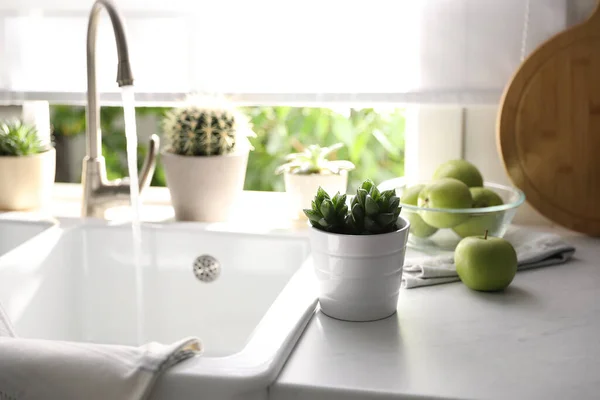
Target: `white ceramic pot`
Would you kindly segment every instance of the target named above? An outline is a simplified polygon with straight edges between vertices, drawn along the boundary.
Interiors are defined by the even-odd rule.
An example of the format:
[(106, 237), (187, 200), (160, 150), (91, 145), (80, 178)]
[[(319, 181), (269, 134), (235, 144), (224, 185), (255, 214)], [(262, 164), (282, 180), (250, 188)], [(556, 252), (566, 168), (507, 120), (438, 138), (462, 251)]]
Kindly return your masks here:
[(302, 210), (311, 207), (311, 202), (314, 198), (320, 186), (329, 194), (333, 196), (338, 192), (345, 194), (347, 190), (348, 179), (348, 175), (347, 171), (343, 170), (338, 174), (332, 174), (326, 175), (316, 174), (304, 175), (298, 174), (284, 173), (284, 180), (291, 217), (297, 219), (307, 219)]
[(396, 312), (410, 222), (400, 217), (397, 224), (402, 228), (392, 233), (373, 235), (348, 235), (328, 233), (314, 228), (310, 228), (310, 238), (311, 250), (315, 271), (319, 286), (319, 299), (322, 312), (333, 318), (350, 321), (372, 321), (388, 317)]
[(23, 210), (38, 209), (43, 207), (48, 204), (51, 198), (55, 176), (56, 160), (56, 153), (54, 147), (49, 150), (38, 154), (26, 156), (0, 156), (0, 210), (8, 210), (12, 211)]
[(227, 221), (230, 217), (234, 206), (243, 190), (248, 158), (248, 151), (233, 154), (214, 156), (184, 156), (162, 151), (161, 157), (165, 167), (166, 179), (175, 213), (176, 219), (180, 221), (192, 221), (215, 222)]

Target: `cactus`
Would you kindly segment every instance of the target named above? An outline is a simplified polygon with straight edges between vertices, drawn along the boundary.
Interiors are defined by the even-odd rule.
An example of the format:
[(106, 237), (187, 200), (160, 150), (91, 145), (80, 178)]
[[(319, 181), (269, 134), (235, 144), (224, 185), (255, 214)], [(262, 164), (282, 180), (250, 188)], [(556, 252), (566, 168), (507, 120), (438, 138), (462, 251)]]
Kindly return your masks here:
[(380, 192), (371, 180), (367, 180), (362, 183), (351, 203), (350, 210), (346, 204), (346, 195), (337, 194), (332, 198), (320, 187), (310, 209), (305, 209), (304, 212), (313, 227), (328, 232), (355, 235), (370, 235), (394, 232), (398, 229), (397, 222), (401, 209), (399, 205), (400, 201), (394, 190)]
[(168, 113), (163, 121), (163, 129), (167, 143), (167, 151), (180, 155), (193, 156), (202, 156), (223, 155), (231, 153), (235, 150), (237, 129), (237, 117), (235, 113), (227, 109), (192, 107), (174, 109)]

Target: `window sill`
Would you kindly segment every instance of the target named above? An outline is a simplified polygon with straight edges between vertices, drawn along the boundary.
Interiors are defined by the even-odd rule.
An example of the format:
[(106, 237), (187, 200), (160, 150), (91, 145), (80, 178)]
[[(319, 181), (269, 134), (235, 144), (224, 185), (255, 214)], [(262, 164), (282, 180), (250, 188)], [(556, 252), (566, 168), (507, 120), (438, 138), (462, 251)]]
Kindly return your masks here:
[[(264, 192), (244, 191), (234, 212), (232, 219), (228, 222), (209, 224), (211, 230), (231, 231), (245, 233), (282, 233), (305, 234), (307, 226), (304, 221), (295, 221), (290, 219), (286, 204), (285, 193), (279, 192)], [(10, 212), (0, 213), (0, 219), (37, 221), (48, 220), (70, 221), (80, 218), (81, 212), (82, 189), (80, 184), (62, 183), (54, 183), (52, 202), (45, 210), (22, 212)], [(168, 189), (163, 187), (150, 187), (145, 190), (141, 196), (142, 204), (140, 211), (141, 221), (149, 223), (170, 223), (175, 222), (173, 209), (170, 202), (170, 197)], [(106, 214), (107, 219), (113, 223), (123, 223), (131, 220), (129, 206), (111, 208)]]

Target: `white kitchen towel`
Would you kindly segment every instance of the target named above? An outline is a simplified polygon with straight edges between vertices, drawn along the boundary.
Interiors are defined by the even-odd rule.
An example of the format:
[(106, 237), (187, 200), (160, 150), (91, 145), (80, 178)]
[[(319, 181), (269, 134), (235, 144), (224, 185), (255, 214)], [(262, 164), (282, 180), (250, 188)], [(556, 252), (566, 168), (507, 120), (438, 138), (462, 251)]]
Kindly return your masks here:
[[(505, 238), (513, 244), (517, 253), (518, 263), (518, 271), (522, 270), (565, 263), (574, 255), (575, 248), (564, 241), (559, 235), (537, 232), (523, 228), (514, 228), (507, 233)], [(403, 271), (403, 287), (408, 289), (453, 282), (460, 280), (456, 272), (452, 253), (442, 255), (431, 256), (407, 257)]]
[(95, 344), (78, 342), (65, 342), (14, 337), (14, 331), (0, 305), (0, 400), (142, 400), (148, 397), (158, 376), (170, 367), (201, 352), (202, 348), (200, 341), (195, 338), (186, 338), (170, 345), (165, 345), (153, 342), (139, 347)]

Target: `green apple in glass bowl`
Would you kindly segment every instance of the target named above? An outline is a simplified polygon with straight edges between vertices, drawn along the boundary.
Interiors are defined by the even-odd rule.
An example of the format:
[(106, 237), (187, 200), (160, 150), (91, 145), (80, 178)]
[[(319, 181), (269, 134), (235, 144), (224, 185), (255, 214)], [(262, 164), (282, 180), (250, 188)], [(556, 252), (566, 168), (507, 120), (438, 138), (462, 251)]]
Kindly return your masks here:
[(483, 179), (482, 175), (476, 166), (466, 160), (460, 159), (448, 161), (440, 165), (435, 171), (433, 175), (434, 180), (445, 178), (453, 178), (459, 180), (464, 183), (469, 187), (483, 187)]
[(468, 219), (468, 215), (454, 213), (436, 212), (425, 211), (428, 209), (458, 209), (471, 208), (473, 203), (472, 196), (468, 186), (461, 181), (453, 178), (442, 178), (433, 181), (423, 187), (418, 196), (418, 206), (423, 209), (418, 213), (426, 223), (436, 228), (451, 228), (459, 224)]
[[(495, 213), (486, 213), (479, 215), (472, 215), (464, 222), (453, 227), (454, 232), (463, 238), (471, 236), (483, 235), (486, 231), (491, 232), (496, 232), (498, 224), (502, 223), (502, 212)], [(473, 200), (473, 204), (472, 209), (476, 209), (499, 206), (504, 204), (502, 197), (492, 189), (483, 187), (472, 187), (470, 190)]]
[[(429, 236), (424, 234), (418, 235), (414, 234), (417, 230), (409, 232), (408, 245), (413, 248), (432, 254), (436, 254), (453, 251), (462, 238), (453, 230), (458, 226), (469, 221), (475, 217), (484, 217), (495, 220), (493, 224), (485, 224), (489, 228), (489, 235), (497, 237), (503, 237), (518, 208), (526, 200), (523, 192), (516, 188), (489, 182), (485, 182), (483, 187), (496, 193), (502, 200), (503, 204), (495, 206), (470, 208), (423, 208), (406, 201), (411, 199), (409, 189), (417, 185), (428, 185), (434, 181), (413, 181), (402, 178), (396, 178), (383, 182), (378, 186), (382, 190), (395, 189), (401, 200), (402, 211), (400, 215), (409, 220), (414, 214), (420, 217), (423, 212), (429, 213), (458, 215), (457, 219), (462, 222), (451, 228), (436, 228), (422, 219), (426, 225), (437, 230)], [(483, 234), (477, 230), (479, 236)]]
[(517, 271), (517, 255), (515, 250), (511, 244), (505, 239), (489, 236), (487, 232), (482, 236), (473, 236), (462, 239), (455, 249), (454, 259), (457, 273), (464, 284), (471, 289), (479, 291), (497, 291), (505, 289), (513, 280)]
[[(420, 238), (426, 238), (436, 233), (438, 229), (427, 224), (417, 212), (410, 212), (405, 214), (410, 223), (410, 234)], [(401, 203), (414, 206), (417, 206), (419, 193), (426, 186), (423, 184), (419, 184), (408, 187), (403, 193), (401, 199)]]

